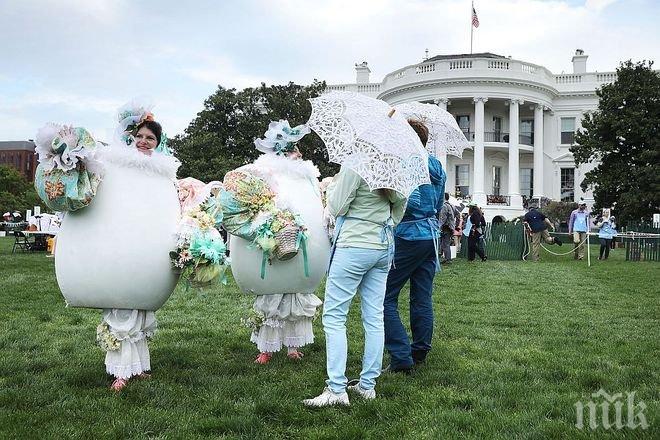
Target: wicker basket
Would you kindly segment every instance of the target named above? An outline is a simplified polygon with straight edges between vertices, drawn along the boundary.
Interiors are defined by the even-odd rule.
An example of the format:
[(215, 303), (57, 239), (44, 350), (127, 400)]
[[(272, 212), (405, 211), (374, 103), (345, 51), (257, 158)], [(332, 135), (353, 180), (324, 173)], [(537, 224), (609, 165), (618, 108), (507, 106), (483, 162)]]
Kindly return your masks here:
[(283, 261), (289, 260), (297, 255), (298, 251), (296, 248), (296, 244), (299, 231), (299, 228), (295, 226), (287, 226), (274, 235), (277, 245), (274, 251), (275, 256), (278, 260)]

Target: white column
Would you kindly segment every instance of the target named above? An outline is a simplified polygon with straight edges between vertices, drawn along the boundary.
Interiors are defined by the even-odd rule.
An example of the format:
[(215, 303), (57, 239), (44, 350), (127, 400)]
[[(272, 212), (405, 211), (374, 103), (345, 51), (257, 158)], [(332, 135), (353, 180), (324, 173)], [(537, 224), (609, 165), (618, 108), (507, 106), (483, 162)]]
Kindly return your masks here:
[(541, 105), (536, 105), (534, 109), (534, 135), (533, 158), (533, 198), (543, 197), (543, 149), (544, 151), (543, 144), (544, 128), (543, 124), (544, 120), (544, 107)]
[(484, 105), (488, 98), (484, 97), (475, 97), (473, 100), (475, 104), (475, 129), (474, 152), (474, 176), (473, 180), (474, 184), (473, 197), (473, 201), (482, 207), (486, 205), (486, 195), (484, 189), (485, 168), (484, 153)]
[(522, 208), (522, 198), (520, 194), (519, 174), (519, 105), (525, 102), (520, 99), (511, 99), (509, 103), (509, 149), (508, 174), (509, 178), (508, 187), (508, 195), (510, 199), (510, 206), (517, 208)]
[[(449, 103), (449, 99), (447, 98), (438, 98), (434, 100), (434, 101), (437, 106), (446, 111), (447, 111), (447, 107)], [(439, 155), (438, 159), (442, 165), (442, 166), (446, 173), (448, 173), (448, 171), (447, 167), (448, 161), (446, 152), (444, 152)]]

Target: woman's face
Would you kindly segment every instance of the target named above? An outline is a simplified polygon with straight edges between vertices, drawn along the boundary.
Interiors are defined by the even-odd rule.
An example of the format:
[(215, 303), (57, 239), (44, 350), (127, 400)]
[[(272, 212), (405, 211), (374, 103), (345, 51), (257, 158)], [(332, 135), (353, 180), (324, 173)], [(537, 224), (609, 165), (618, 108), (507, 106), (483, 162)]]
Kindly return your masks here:
[(157, 147), (157, 139), (154, 133), (147, 127), (144, 126), (140, 128), (135, 136), (136, 144), (138, 151), (142, 153), (147, 155), (151, 155), (153, 149)]
[(287, 157), (292, 160), (298, 160), (302, 159), (302, 155), (298, 148), (299, 147), (294, 147), (294, 149), (293, 150), (286, 153), (286, 157)]

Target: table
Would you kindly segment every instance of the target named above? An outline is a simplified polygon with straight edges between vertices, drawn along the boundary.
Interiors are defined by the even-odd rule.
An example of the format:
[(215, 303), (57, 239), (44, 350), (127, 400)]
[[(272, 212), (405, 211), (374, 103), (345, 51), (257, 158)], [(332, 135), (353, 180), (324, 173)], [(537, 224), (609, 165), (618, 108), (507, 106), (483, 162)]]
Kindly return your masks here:
[(32, 250), (46, 250), (47, 246), (46, 241), (48, 236), (56, 236), (57, 234), (56, 232), (44, 231), (22, 231), (28, 238), (31, 234), (35, 237), (34, 244)]

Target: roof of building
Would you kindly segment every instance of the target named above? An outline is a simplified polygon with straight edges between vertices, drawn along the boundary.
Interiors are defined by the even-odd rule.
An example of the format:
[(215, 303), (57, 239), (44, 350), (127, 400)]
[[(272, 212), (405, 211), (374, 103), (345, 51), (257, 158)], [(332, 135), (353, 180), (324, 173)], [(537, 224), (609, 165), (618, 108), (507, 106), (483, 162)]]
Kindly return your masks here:
[(424, 62), (429, 62), (434, 61), (450, 59), (473, 58), (483, 58), (502, 59), (506, 59), (507, 57), (500, 55), (495, 54), (488, 52), (482, 53), (465, 54), (443, 55), (438, 55), (428, 59)]
[(0, 150), (6, 151), (11, 150), (16, 150), (35, 151), (36, 146), (33, 141), (0, 141)]

